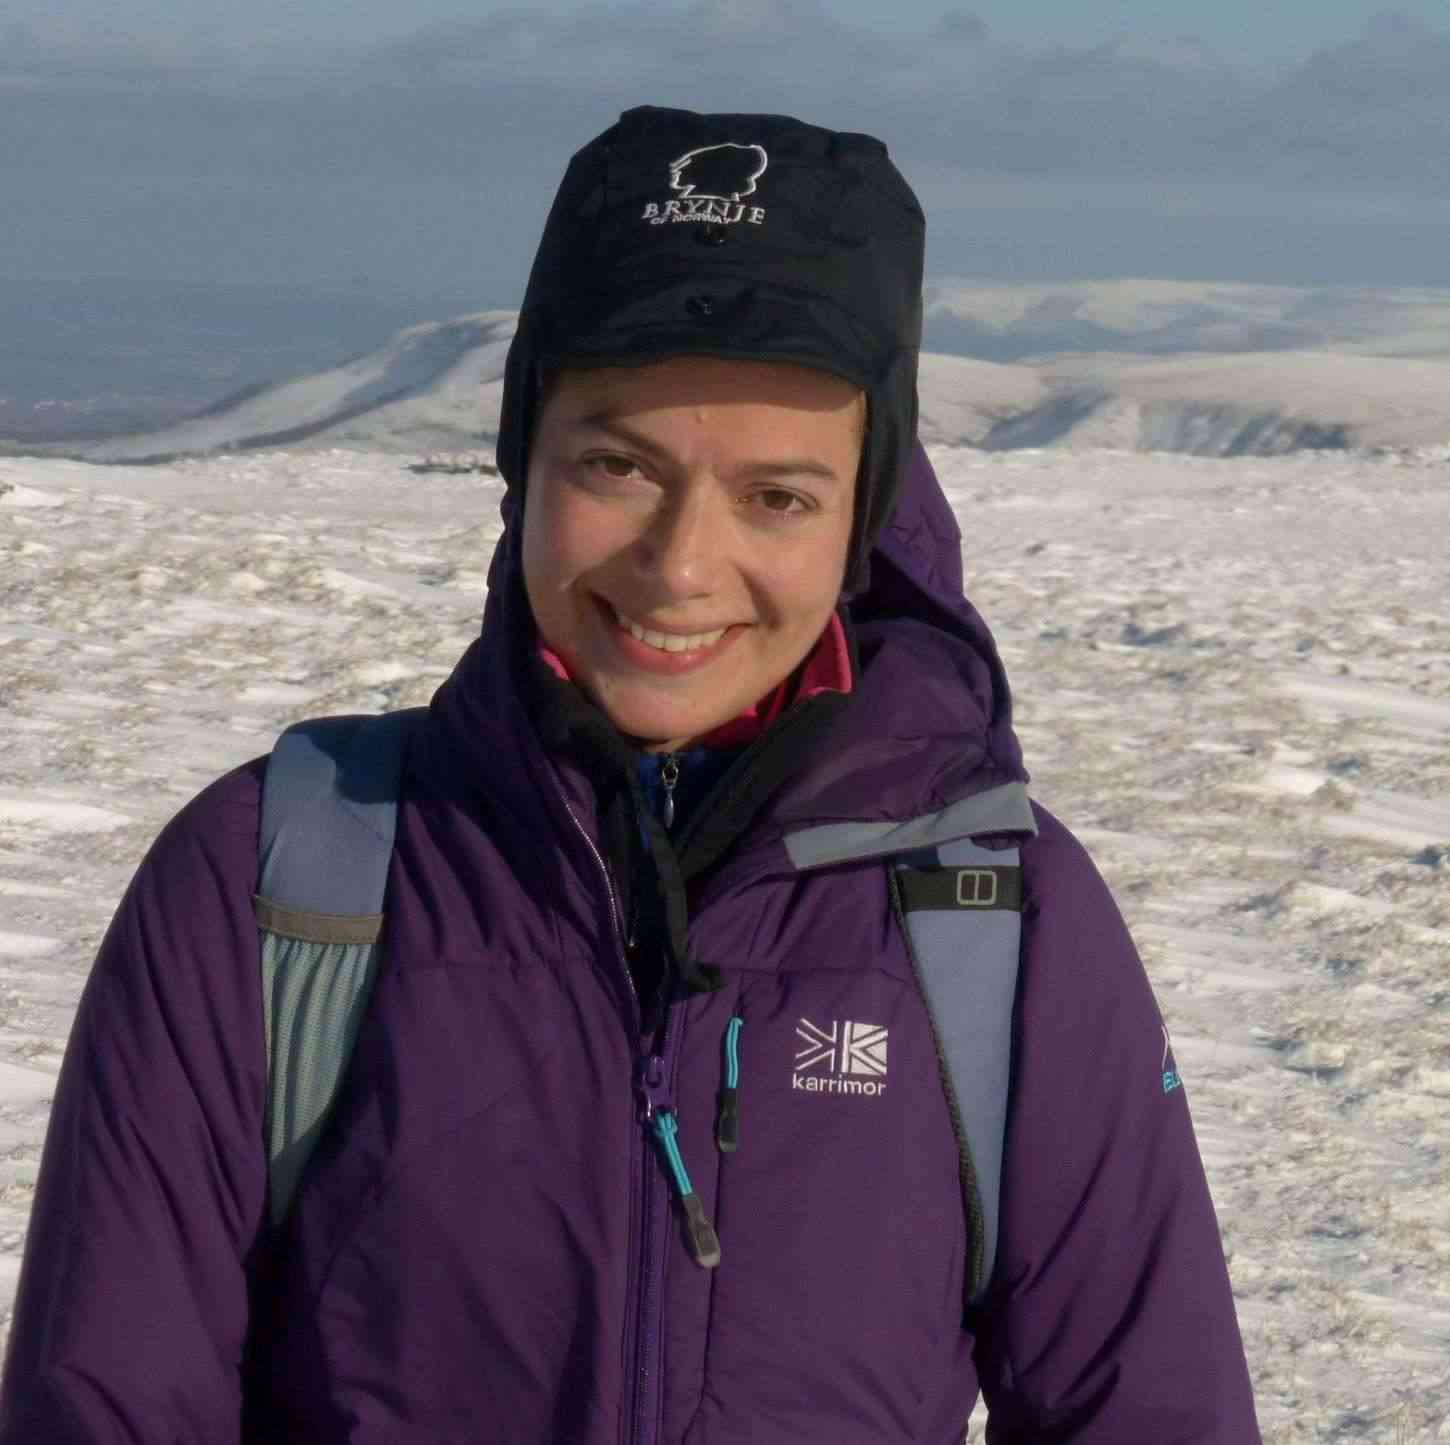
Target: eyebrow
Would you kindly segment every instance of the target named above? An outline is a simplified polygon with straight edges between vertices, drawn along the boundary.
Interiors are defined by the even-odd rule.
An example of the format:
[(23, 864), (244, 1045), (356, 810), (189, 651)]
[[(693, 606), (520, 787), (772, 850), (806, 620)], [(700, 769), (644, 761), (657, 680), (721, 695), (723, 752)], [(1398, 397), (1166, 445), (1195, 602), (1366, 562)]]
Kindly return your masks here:
[[(756, 481), (780, 479), (795, 476), (807, 476), (839, 484), (842, 480), (839, 474), (826, 463), (815, 458), (803, 456), (749, 462), (738, 469), (738, 475), (745, 480)], [(609, 410), (599, 410), (580, 417), (574, 424), (582, 428), (602, 431), (618, 437), (654, 458), (663, 461), (673, 460), (670, 453), (648, 437), (620, 421)]]

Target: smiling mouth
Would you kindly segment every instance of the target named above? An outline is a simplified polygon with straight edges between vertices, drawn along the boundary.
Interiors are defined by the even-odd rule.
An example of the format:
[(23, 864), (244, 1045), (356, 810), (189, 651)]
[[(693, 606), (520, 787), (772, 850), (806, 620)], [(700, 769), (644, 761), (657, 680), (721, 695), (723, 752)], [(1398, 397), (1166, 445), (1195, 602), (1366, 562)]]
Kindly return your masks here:
[(664, 632), (647, 627), (624, 614), (611, 603), (605, 602), (604, 606), (617, 625), (638, 641), (661, 652), (674, 654), (696, 652), (712, 647), (722, 639), (730, 626), (689, 634)]

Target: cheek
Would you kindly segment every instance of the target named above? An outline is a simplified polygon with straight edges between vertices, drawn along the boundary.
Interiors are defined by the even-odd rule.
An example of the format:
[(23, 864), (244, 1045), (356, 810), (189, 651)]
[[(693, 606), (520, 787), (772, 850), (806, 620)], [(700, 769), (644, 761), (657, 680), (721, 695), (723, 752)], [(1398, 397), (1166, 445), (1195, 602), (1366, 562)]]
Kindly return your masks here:
[(839, 600), (843, 578), (846, 550), (844, 541), (833, 537), (821, 539), (820, 543), (779, 558), (765, 585), (772, 609), (782, 629), (795, 644), (801, 640), (812, 641), (824, 626)]
[(534, 500), (532, 496), (526, 507), (521, 546), (521, 557), (525, 589), (538, 621), (543, 624), (542, 605), (554, 589), (554, 575), (556, 568), (551, 541), (552, 533), (537, 517), (534, 508)]
[(526, 586), (532, 599), (544, 598), (568, 586), (592, 562), (590, 543), (600, 532), (580, 515), (582, 509), (569, 495), (545, 484), (531, 494), (526, 505), (522, 547), (522, 557)]
[(809, 561), (807, 588), (810, 594), (822, 608), (829, 611), (837, 604), (844, 582), (852, 528), (851, 510), (847, 509), (832, 518), (833, 525), (829, 534), (821, 538)]
[(568, 588), (574, 574), (564, 529), (559, 524), (558, 510), (540, 488), (539, 494), (531, 494), (526, 505), (521, 547), (521, 558), (525, 590), (535, 622), (543, 639), (556, 650), (566, 654), (572, 653), (573, 622), (570, 613)]

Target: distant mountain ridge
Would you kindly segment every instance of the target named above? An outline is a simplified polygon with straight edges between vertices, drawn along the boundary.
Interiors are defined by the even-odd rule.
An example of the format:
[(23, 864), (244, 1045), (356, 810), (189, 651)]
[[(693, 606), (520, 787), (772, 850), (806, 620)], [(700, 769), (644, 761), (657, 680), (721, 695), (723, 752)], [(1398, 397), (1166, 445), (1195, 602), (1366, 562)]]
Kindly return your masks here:
[[(505, 359), (516, 321), (515, 312), (492, 311), (405, 328), (379, 349), (323, 371), (261, 387), (250, 387), (179, 424), (142, 434), (114, 437), (80, 447), (44, 449), (96, 462), (160, 463), (191, 455), (281, 447), (310, 450), (333, 447), (396, 452), (418, 456), (490, 449), (497, 433)], [(921, 436), (931, 442), (979, 444), (1002, 419), (1022, 414), (1043, 399), (1043, 385), (1031, 371), (962, 357), (923, 358)]]
[(1007, 363), (1080, 354), (1157, 356), (1327, 350), (1339, 353), (1409, 359), (1450, 359), (1450, 291), (1429, 289), (1305, 288), (1226, 282), (1190, 282), (1142, 279), (1010, 284), (941, 279), (924, 287), (925, 348)]
[[(1179, 451), (1202, 455), (1274, 454), (1310, 448), (1416, 448), (1450, 443), (1450, 292), (1370, 292), (1149, 281), (1017, 286), (935, 282), (925, 292), (928, 340), (956, 327), (957, 343), (977, 355), (922, 354), (920, 433), (924, 441), (1000, 450), (1050, 446)], [(322, 371), (240, 391), (179, 424), (79, 446), (34, 448), (100, 462), (161, 462), (183, 456), (262, 448), (351, 448), (412, 454), (489, 450), (497, 430), (504, 362), (517, 314), (495, 310), (410, 326), (377, 349)]]
[(477, 309), (456, 295), (411, 295), (342, 279), (331, 291), (312, 286), (149, 281), (124, 278), (18, 278), (0, 277), (0, 437), (20, 443), (52, 443), (77, 447), (104, 437), (166, 428), (248, 387), (325, 368), (348, 356), (371, 350), (383, 339), (409, 324)]

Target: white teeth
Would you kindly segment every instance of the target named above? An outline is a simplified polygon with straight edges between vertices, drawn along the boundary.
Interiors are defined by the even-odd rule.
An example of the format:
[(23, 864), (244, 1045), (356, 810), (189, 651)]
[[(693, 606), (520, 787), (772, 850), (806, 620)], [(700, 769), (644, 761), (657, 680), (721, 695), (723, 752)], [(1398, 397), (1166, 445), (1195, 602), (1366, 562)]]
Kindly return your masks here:
[(638, 640), (659, 650), (674, 653), (697, 650), (711, 646), (720, 640), (727, 629), (723, 628), (704, 633), (689, 635), (666, 634), (645, 628), (614, 608), (616, 620)]

